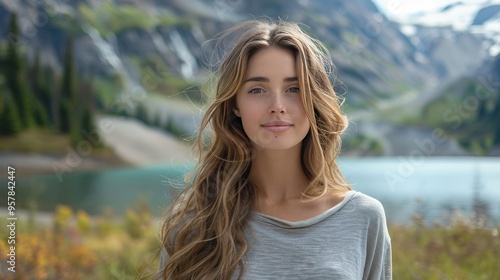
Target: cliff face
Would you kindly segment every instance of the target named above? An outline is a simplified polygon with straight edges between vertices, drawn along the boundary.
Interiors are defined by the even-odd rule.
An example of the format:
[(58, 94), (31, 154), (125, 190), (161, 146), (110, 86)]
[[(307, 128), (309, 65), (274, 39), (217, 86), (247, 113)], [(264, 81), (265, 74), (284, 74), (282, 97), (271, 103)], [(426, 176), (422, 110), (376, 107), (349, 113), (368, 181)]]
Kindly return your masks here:
[(29, 50), (40, 49), (45, 63), (59, 67), (65, 38), (69, 33), (76, 37), (76, 54), (80, 71), (100, 75), (113, 75), (117, 73), (131, 80), (138, 80), (141, 65), (134, 63), (140, 60), (152, 60), (172, 74), (187, 79), (198, 79), (204, 76), (204, 57), (200, 50), (201, 44), (235, 22), (255, 16), (266, 15), (272, 18), (279, 17), (304, 23), (307, 29), (325, 43), (330, 48), (342, 80), (347, 84), (353, 105), (364, 105), (368, 96), (373, 98), (399, 96), (416, 88), (422, 89), (451, 78), (466, 74), (470, 69), (477, 68), (485, 58), (486, 53), (481, 45), (481, 39), (469, 34), (452, 34), (450, 39), (441, 35), (451, 30), (438, 31), (421, 28), (413, 40), (400, 32), (400, 26), (386, 19), (369, 0), (339, 1), (295, 1), (273, 0), (264, 6), (252, 1), (207, 0), (169, 1), (113, 1), (71, 0), (19, 1), (0, 0), (0, 39), (7, 39), (6, 30), (9, 16), (13, 11), (19, 14), (22, 22), (23, 38)]
[[(20, 41), (31, 59), (36, 49), (40, 51), (43, 63), (53, 66), (60, 71), (65, 40), (70, 35), (75, 38), (75, 55), (80, 74), (106, 79), (120, 79), (127, 87), (142, 86), (147, 91), (176, 91), (172, 85), (183, 79), (189, 82), (201, 80), (207, 73), (207, 58), (212, 50), (202, 48), (203, 43), (212, 38), (219, 32), (243, 20), (265, 16), (301, 22), (305, 30), (320, 39), (330, 49), (341, 80), (348, 87), (339, 87), (339, 92), (347, 97), (347, 110), (356, 121), (368, 123), (382, 115), (405, 116), (408, 110), (416, 112), (443, 94), (443, 89), (464, 77), (473, 76), (492, 59), (488, 54), (489, 42), (485, 37), (465, 31), (459, 32), (447, 27), (412, 26), (414, 32), (410, 35), (401, 32), (402, 26), (389, 20), (379, 12), (370, 0), (322, 0), (314, 1), (292, 0), (269, 0), (264, 7), (261, 2), (237, 0), (129, 0), (125, 1), (69, 0), (18, 1), (0, 0), (0, 42), (8, 40), (7, 28), (11, 13), (18, 13), (23, 36)], [(167, 85), (161, 88), (150, 85), (160, 80), (167, 81)], [(358, 134), (368, 134), (361, 129)]]

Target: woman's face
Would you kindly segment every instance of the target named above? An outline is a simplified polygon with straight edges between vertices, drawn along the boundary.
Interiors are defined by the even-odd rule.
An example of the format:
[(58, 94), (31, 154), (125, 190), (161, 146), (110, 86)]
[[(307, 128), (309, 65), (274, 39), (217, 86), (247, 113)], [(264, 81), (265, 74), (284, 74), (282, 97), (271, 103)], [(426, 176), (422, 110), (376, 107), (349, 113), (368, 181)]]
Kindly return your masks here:
[(235, 114), (241, 118), (244, 131), (256, 148), (275, 150), (287, 150), (301, 143), (308, 132), (310, 127), (300, 96), (300, 90), (297, 78), (295, 58), (292, 51), (276, 47), (269, 47), (257, 51), (250, 59), (243, 83), (236, 96), (236, 105)]

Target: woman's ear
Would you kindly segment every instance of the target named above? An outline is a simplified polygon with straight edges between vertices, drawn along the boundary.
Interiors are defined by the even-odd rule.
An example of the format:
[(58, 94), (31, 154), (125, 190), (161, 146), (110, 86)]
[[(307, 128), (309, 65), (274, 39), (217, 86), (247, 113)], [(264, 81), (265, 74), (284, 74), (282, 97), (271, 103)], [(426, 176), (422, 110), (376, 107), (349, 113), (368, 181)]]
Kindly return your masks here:
[(236, 109), (233, 109), (234, 114), (238, 117), (242, 117), (241, 116), (238, 109), (234, 108)]

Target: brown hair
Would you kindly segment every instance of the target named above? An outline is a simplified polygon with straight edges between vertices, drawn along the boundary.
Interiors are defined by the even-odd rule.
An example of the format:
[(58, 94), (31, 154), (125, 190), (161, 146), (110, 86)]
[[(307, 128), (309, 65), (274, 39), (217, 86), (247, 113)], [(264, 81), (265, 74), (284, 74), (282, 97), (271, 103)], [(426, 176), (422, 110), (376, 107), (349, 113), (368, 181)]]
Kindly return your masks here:
[[(333, 90), (331, 77), (333, 65), (327, 50), (320, 42), (303, 32), (298, 24), (284, 21), (273, 22), (253, 20), (238, 25), (227, 32), (232, 35), (236, 31), (245, 30), (215, 72), (217, 80), (214, 99), (208, 108), (201, 122), (197, 143), (200, 159), (193, 179), (172, 205), (172, 209), (162, 227), (162, 247), (168, 252), (169, 258), (159, 275), (165, 279), (230, 279), (239, 266), (240, 277), (244, 271), (242, 259), (247, 249), (247, 243), (244, 233), (254, 198), (254, 189), (248, 179), (252, 165), (252, 146), (242, 127), (241, 120), (234, 115), (235, 95), (242, 84), (250, 56), (260, 49), (273, 46), (289, 49), (295, 54), (298, 79), (302, 101), (311, 126), (310, 130), (302, 143), (302, 166), (311, 183), (303, 194), (311, 199), (331, 192), (344, 192), (351, 189), (335, 163), (341, 144), (340, 134), (347, 128), (347, 120), (341, 111), (339, 99)], [(211, 141), (206, 149), (204, 141), (205, 130), (211, 126)]]

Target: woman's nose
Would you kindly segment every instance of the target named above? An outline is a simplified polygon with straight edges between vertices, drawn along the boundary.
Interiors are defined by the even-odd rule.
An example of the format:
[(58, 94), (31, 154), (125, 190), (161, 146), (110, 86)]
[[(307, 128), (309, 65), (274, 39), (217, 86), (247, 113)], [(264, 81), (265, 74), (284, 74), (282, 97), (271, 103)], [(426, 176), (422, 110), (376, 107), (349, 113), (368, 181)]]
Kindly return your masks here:
[(277, 93), (279, 94), (274, 94), (271, 101), (270, 109), (270, 113), (285, 113), (285, 106), (282, 94)]

